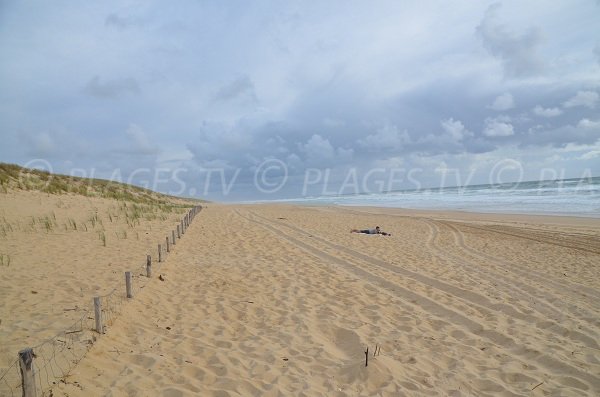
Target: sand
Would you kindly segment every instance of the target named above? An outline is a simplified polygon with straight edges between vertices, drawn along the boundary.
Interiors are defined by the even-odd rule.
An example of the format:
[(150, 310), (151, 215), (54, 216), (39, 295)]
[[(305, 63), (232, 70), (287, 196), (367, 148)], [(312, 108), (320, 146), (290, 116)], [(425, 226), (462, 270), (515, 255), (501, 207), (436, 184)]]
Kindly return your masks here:
[[(595, 396), (600, 394), (600, 221), (596, 219), (488, 215), (365, 208), (307, 207), (266, 205), (234, 206), (207, 204), (160, 269), (120, 311), (105, 333), (96, 337), (84, 358), (52, 386), (53, 396), (168, 396), (191, 395), (214, 396), (395, 396), (399, 395), (482, 396)], [(22, 231), (0, 240), (0, 251), (11, 251), (11, 267), (0, 268), (2, 355), (14, 358), (17, 349), (35, 343), (44, 326), (60, 322), (64, 307), (84, 306), (96, 292), (122, 282), (122, 271), (130, 265), (143, 265), (145, 255), (177, 220), (173, 219), (147, 221), (148, 238), (109, 241), (107, 248), (85, 239), (85, 232), (70, 232), (59, 241), (72, 241), (72, 248), (60, 250), (51, 233)], [(349, 229), (377, 226), (391, 233), (391, 237), (350, 234)], [(5, 199), (1, 204), (7, 218), (13, 213)], [(42, 251), (30, 252), (31, 241), (43, 246)], [(72, 211), (86, 206), (73, 197)], [(369, 347), (369, 362), (365, 368), (365, 349)]]
[[(173, 208), (73, 195), (51, 195), (30, 191), (14, 191), (0, 194), (0, 375), (13, 363), (19, 350), (26, 347), (35, 346), (76, 324), (92, 306), (93, 296), (109, 294), (114, 288), (124, 289), (124, 271), (133, 271), (134, 280), (145, 272), (146, 254), (157, 255), (158, 243), (162, 241), (187, 210), (183, 208)], [(84, 341), (91, 336), (74, 334)], [(0, 395), (4, 395), (2, 387), (8, 386), (0, 381)], [(114, 299), (112, 304), (118, 304), (121, 299)], [(59, 359), (59, 365), (67, 369)], [(77, 358), (70, 355), (69, 360)]]

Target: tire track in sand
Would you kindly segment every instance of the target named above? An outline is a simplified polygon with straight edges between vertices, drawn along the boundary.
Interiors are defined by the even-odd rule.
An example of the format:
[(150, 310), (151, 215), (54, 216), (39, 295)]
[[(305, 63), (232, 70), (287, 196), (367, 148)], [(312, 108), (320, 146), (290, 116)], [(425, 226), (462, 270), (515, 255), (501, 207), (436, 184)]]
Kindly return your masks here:
[[(465, 245), (463, 240), (463, 245), (457, 244), (461, 249), (499, 265), (502, 269), (493, 269), (494, 275), (484, 276), (489, 280), (496, 281), (498, 276), (504, 279), (509, 283), (521, 286), (520, 290), (525, 295), (527, 295), (536, 300), (542, 298), (545, 302), (560, 313), (562, 307), (558, 307), (552, 302), (561, 302), (561, 298), (556, 295), (562, 295), (562, 291), (566, 290), (575, 295), (582, 296), (586, 298), (594, 297), (596, 301), (600, 301), (600, 291), (590, 288), (579, 283), (573, 282), (569, 280), (557, 280), (547, 276), (546, 274), (539, 272), (514, 262), (507, 262), (500, 258), (479, 252)], [(419, 216), (411, 216), (392, 214), (384, 214), (390, 216), (421, 221), (431, 226), (432, 222), (450, 226), (450, 222), (433, 220)], [(598, 325), (598, 313), (589, 313), (579, 318), (596, 327)], [(525, 277), (533, 283), (524, 287), (517, 278), (510, 277), (511, 272), (518, 273), (521, 278)], [(346, 211), (359, 214), (384, 215), (379, 213), (342, 208)], [(540, 288), (540, 285), (552, 285), (552, 299), (548, 298), (549, 291), (545, 288)], [(460, 257), (453, 255), (455, 263), (462, 264), (466, 259), (462, 256)], [(571, 304), (569, 308), (577, 312), (580, 308)], [(441, 249), (442, 256), (445, 257), (449, 254), (447, 250)], [(535, 286), (536, 293), (528, 292)], [(476, 228), (482, 230), (488, 230), (481, 228)], [(531, 309), (537, 309), (535, 306)]]
[[(546, 318), (541, 321), (536, 323), (537, 328), (545, 330), (551, 327), (557, 334), (582, 343), (591, 348), (599, 349), (596, 339), (590, 336), (595, 334), (590, 330), (578, 324), (582, 332), (568, 329), (557, 323), (558, 318), (565, 317), (560, 308), (553, 305), (546, 297), (552, 293), (549, 291), (543, 291), (542, 296), (534, 295), (527, 291), (528, 286), (516, 280), (505, 276), (498, 271), (495, 271), (496, 274), (488, 276), (486, 272), (480, 271), (481, 267), (474, 263), (467, 269), (476, 272), (485, 278), (494, 277), (490, 280), (502, 285), (508, 290), (527, 295), (534, 299), (539, 303), (543, 301), (541, 305), (532, 306), (531, 309), (547, 317), (550, 313), (545, 313), (537, 306), (545, 306), (546, 308), (556, 320), (552, 321)], [(435, 222), (425, 221), (432, 230), (432, 237), (428, 243), (432, 249), (438, 252), (438, 256), (445, 260), (454, 262), (465, 268), (467, 267), (461, 263), (466, 261), (465, 257), (459, 257), (446, 251), (442, 248), (436, 242), (439, 230)], [(593, 326), (597, 326), (595, 314), (587, 313), (588, 319), (577, 312), (581, 310), (579, 307), (565, 303), (565, 307), (578, 314), (575, 318), (568, 317), (569, 320), (583, 320)], [(487, 261), (492, 260), (496, 257), (490, 256)], [(521, 274), (522, 278), (526, 278), (527, 274)], [(554, 297), (554, 300), (561, 301), (558, 297)]]
[[(429, 298), (403, 287), (398, 284), (365, 270), (357, 265), (327, 253), (316, 247), (294, 237), (272, 225), (273, 221), (267, 220), (269, 224), (243, 215), (236, 210), (238, 215), (270, 231), (279, 238), (283, 239), (312, 255), (326, 261), (340, 266), (360, 277), (384, 288), (393, 294), (409, 300), (427, 312), (463, 328), (472, 334), (485, 339), (489, 342), (512, 353), (522, 361), (541, 365), (558, 376), (563, 376), (567, 375), (575, 377), (586, 385), (596, 389), (600, 389), (600, 378), (542, 352), (534, 351), (524, 346), (519, 345), (514, 339), (495, 330), (485, 329), (483, 325), (458, 312), (437, 303)], [(370, 262), (372, 258), (364, 256)], [(391, 266), (384, 262), (386, 268)], [(304, 234), (308, 235), (305, 231), (300, 231)], [(327, 244), (336, 245), (331, 243), (325, 242)], [(390, 270), (395, 271), (392, 266)]]
[[(311, 241), (318, 241), (332, 248), (365, 262), (419, 282), (424, 285), (433, 287), (440, 291), (450, 294), (465, 302), (473, 307), (481, 307), (489, 313), (502, 313), (508, 317), (531, 323), (531, 310), (524, 312), (517, 310), (511, 305), (491, 302), (488, 297), (444, 282), (394, 265), (380, 259), (369, 256), (331, 242), (311, 234)], [(594, 338), (582, 332), (569, 330), (554, 323), (547, 324), (547, 314), (538, 311), (542, 316), (536, 324), (540, 330), (545, 330), (556, 335), (560, 338), (566, 337), (589, 348), (600, 349), (600, 347)], [(293, 230), (298, 233), (308, 235), (306, 231), (290, 224), (273, 221), (254, 213), (249, 212), (254, 216), (264, 220)], [(430, 242), (435, 242), (438, 232), (435, 228), (430, 235)], [(435, 245), (431, 247), (436, 251), (442, 251)]]
[[(559, 281), (533, 269), (514, 263), (509, 263), (500, 258), (475, 249), (467, 245), (464, 240), (464, 234), (458, 228), (458, 227), (447, 221), (434, 221), (451, 229), (455, 235), (456, 244), (461, 248), (479, 257), (484, 258), (504, 267), (510, 266), (511, 270), (516, 270), (520, 275), (529, 277), (533, 275), (538, 279), (552, 285), (554, 289), (559, 290), (567, 289), (574, 294), (587, 298), (592, 297), (600, 301), (600, 291), (570, 280), (563, 280)], [(460, 225), (479, 230), (488, 231), (497, 233), (497, 231), (490, 229), (486, 229), (460, 223)], [(525, 237), (515, 234), (501, 233), (516, 237)], [(559, 246), (564, 246), (560, 244), (553, 244)]]
[[(463, 233), (455, 226), (449, 222), (441, 221), (432, 221), (433, 226), (437, 228), (436, 223), (444, 226), (452, 232), (456, 246), (460, 247), (461, 252), (467, 252), (473, 257), (499, 266), (499, 269), (494, 266), (492, 270), (496, 276), (505, 279), (507, 283), (517, 286), (522, 293), (529, 295), (545, 305), (548, 309), (559, 311), (553, 315), (558, 317), (565, 316), (561, 309), (566, 309), (570, 312), (576, 314), (576, 318), (581, 319), (596, 327), (600, 325), (598, 318), (598, 313), (592, 313), (582, 307), (562, 301), (563, 306), (558, 307), (552, 302), (562, 302), (560, 297), (553, 295), (553, 291), (561, 291), (566, 290), (577, 296), (581, 296), (589, 299), (590, 295), (598, 295), (591, 303), (600, 301), (600, 293), (586, 286), (580, 285), (576, 289), (565, 285), (551, 279), (544, 278), (534, 272), (527, 270), (522, 270), (521, 266), (516, 266), (499, 257), (491, 255), (487, 253), (471, 247), (466, 244)], [(521, 279), (527, 279), (536, 284), (537, 293), (527, 292), (531, 289), (531, 285), (527, 285), (520, 282)], [(446, 254), (456, 260), (465, 260), (465, 257), (458, 257), (445, 251)], [(517, 274), (519, 278), (510, 277), (505, 274), (509, 272)], [(540, 285), (552, 285), (552, 289), (543, 289)], [(534, 278), (531, 277), (533, 272)], [(582, 292), (583, 289), (586, 293)]]

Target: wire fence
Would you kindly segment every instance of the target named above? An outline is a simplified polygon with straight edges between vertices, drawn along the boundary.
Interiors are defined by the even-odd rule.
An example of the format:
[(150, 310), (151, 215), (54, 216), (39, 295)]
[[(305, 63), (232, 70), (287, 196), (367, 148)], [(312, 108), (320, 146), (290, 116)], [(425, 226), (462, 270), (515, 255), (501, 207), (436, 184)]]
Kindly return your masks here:
[[(0, 368), (0, 396), (51, 396), (53, 387), (60, 383), (69, 383), (69, 376), (74, 367), (80, 362), (99, 337), (113, 325), (121, 313), (128, 300), (126, 288), (116, 287), (106, 295), (99, 296), (99, 301), (101, 305), (99, 321), (96, 312), (96, 308), (92, 305), (88, 305), (77, 320), (54, 336), (32, 347), (33, 353), (31, 379), (27, 379), (28, 373), (19, 357), (4, 368)], [(157, 253), (160, 260), (152, 263), (148, 270), (149, 258), (131, 272), (132, 283), (130, 292), (132, 296), (136, 296), (151, 281), (150, 272), (159, 273), (169, 251), (173, 250), (177, 245), (172, 242), (168, 250), (164, 240), (163, 244), (159, 244)], [(195, 206), (188, 212), (177, 226), (177, 237), (174, 231), (166, 238), (183, 238), (186, 229), (194, 218), (201, 210), (202, 206)]]

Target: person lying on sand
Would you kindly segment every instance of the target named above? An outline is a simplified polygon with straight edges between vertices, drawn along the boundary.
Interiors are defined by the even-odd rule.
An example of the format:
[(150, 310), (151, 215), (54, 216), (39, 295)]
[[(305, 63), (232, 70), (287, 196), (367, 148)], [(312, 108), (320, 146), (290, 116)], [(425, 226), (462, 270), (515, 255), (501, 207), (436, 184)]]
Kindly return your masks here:
[(361, 229), (363, 230), (356, 229), (352, 229), (351, 232), (352, 233), (374, 234), (380, 234), (386, 236), (392, 236), (390, 235), (392, 234), (381, 231), (379, 226), (377, 226), (373, 229)]

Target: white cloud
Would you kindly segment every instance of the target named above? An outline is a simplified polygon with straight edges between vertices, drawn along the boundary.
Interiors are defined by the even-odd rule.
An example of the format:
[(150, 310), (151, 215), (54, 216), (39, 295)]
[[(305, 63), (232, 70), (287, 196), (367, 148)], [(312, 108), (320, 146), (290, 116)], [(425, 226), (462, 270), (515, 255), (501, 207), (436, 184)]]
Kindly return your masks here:
[(543, 108), (542, 106), (538, 105), (533, 109), (533, 113), (538, 116), (551, 118), (549, 117), (555, 117), (560, 115), (563, 113), (561, 109), (555, 107), (553, 108)]
[(593, 109), (599, 101), (600, 97), (598, 93), (593, 91), (578, 91), (576, 95), (565, 102), (564, 102), (563, 106), (566, 108), (576, 107), (581, 106)]
[(411, 142), (410, 136), (406, 130), (400, 131), (396, 125), (385, 125), (384, 127), (379, 129), (375, 134), (369, 134), (366, 138), (358, 140), (358, 144), (370, 150), (378, 150), (387, 151), (400, 149)]
[(468, 131), (465, 127), (462, 122), (458, 120), (455, 120), (452, 118), (441, 121), (441, 125), (445, 132), (449, 134), (454, 140), (459, 141), (463, 139), (467, 136), (473, 136), (472, 132)]
[(583, 119), (581, 120), (580, 120), (577, 126), (580, 128), (589, 129), (600, 129), (600, 121), (594, 121), (587, 119)]
[(498, 111), (503, 111), (511, 109), (515, 107), (515, 105), (513, 97), (510, 93), (505, 93), (500, 95), (495, 99), (493, 103), (489, 108)]
[(483, 133), (485, 136), (492, 137), (499, 137), (510, 136), (514, 135), (514, 129), (511, 123), (502, 121), (505, 119), (497, 118), (487, 118), (485, 121), (485, 127)]
[(318, 166), (328, 164), (337, 164), (351, 160), (353, 155), (353, 149), (336, 148), (331, 144), (329, 140), (315, 133), (306, 143), (300, 146), (301, 151), (306, 154), (307, 161), (309, 166)]
[(600, 150), (594, 150), (585, 153), (578, 157), (578, 159), (585, 160), (589, 160), (594, 159), (600, 157)]

